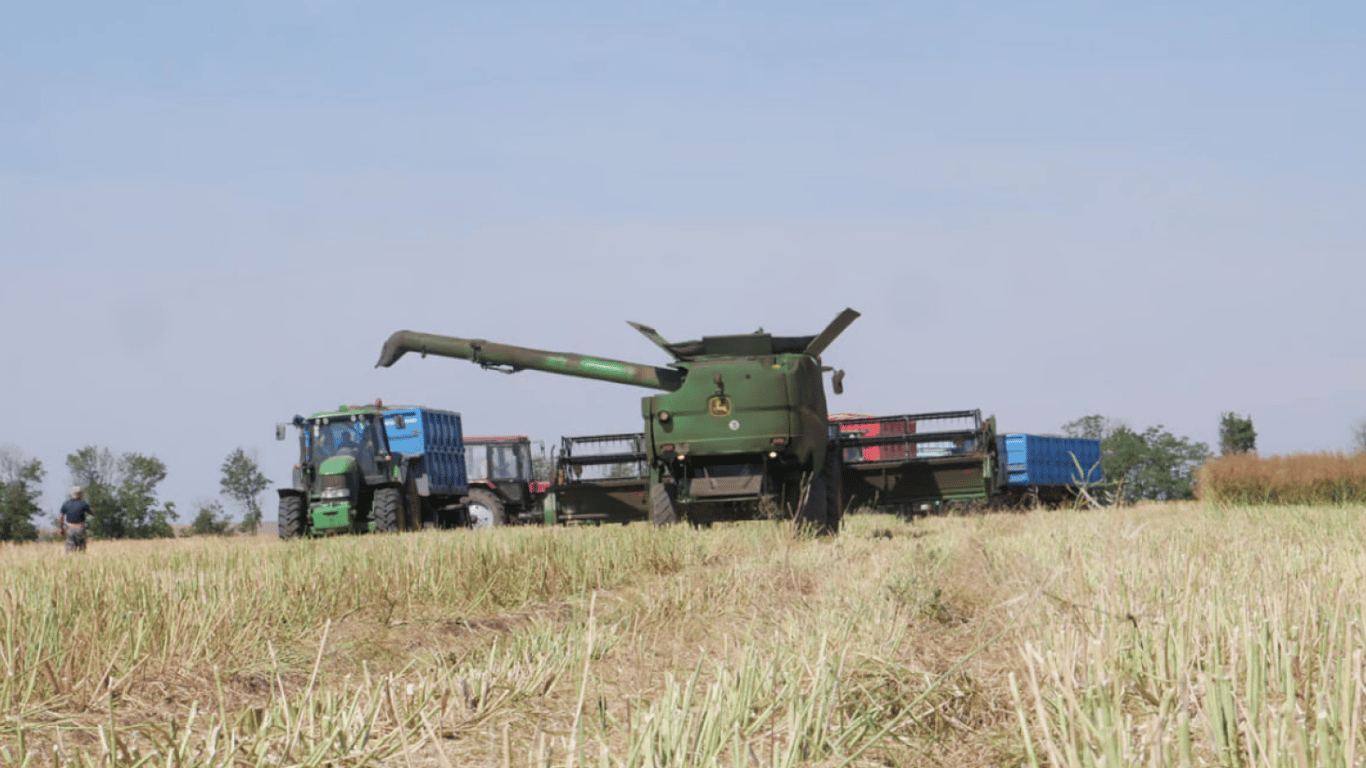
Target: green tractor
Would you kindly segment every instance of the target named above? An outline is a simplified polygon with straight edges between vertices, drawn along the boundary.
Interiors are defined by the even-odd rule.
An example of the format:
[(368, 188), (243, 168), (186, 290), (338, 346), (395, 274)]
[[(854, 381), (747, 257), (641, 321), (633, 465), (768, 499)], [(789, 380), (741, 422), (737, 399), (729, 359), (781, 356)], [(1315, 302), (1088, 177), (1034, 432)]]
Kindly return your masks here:
[[(840, 456), (828, 424), (822, 362), (820, 355), (860, 313), (846, 308), (820, 335), (784, 337), (763, 333), (706, 337), (699, 340), (670, 343), (646, 325), (630, 324), (673, 358), (663, 367), (409, 331), (397, 331), (385, 342), (377, 366), (390, 366), (409, 351), (470, 360), (486, 368), (510, 372), (530, 369), (664, 390), (642, 399), (645, 450), (650, 470), (648, 496), (650, 520), (661, 526), (685, 520), (705, 526), (716, 520), (790, 516), (823, 533), (839, 529), (842, 510)], [(836, 371), (832, 382), (835, 393), (842, 392), (843, 371)]]
[[(342, 533), (387, 532), (468, 525), (468, 492), (459, 413), (418, 407), (386, 407), (378, 399), (374, 405), (340, 406), (337, 410), (317, 413), (309, 417), (296, 416), (291, 423), (299, 428), (300, 458), (294, 469), (292, 487), (279, 489), (279, 536), (284, 539)], [(285, 439), (288, 423), (276, 425), (276, 439)]]

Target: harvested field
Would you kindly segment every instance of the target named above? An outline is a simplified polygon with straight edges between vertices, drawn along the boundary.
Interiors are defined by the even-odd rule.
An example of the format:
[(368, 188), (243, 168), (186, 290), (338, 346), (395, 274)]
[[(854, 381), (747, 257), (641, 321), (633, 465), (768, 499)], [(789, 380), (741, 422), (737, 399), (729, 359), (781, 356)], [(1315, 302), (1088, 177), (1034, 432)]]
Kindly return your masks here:
[(37, 765), (632, 766), (1357, 765), (1366, 754), (1362, 733), (1365, 559), (1361, 507), (1244, 508), (1173, 504), (1090, 512), (1041, 512), (903, 520), (852, 514), (839, 538), (811, 539), (769, 522), (660, 530), (642, 526), (443, 532), (282, 542), (265, 538), (93, 543), (86, 557), (65, 557), (55, 544), (0, 548), (1, 763)]

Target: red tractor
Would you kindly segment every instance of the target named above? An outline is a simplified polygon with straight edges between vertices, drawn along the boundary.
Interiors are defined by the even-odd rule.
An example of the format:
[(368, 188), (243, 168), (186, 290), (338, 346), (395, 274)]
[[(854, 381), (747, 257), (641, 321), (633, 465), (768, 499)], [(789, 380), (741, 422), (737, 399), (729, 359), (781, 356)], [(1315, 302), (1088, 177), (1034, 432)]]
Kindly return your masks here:
[(490, 436), (486, 437), (466, 437), (464, 441), (469, 488), (468, 512), (472, 527), (481, 528), (500, 526), (512, 523), (538, 523), (543, 521), (543, 504), (549, 485), (548, 479), (538, 479), (538, 474), (532, 455), (530, 438), (523, 436)]

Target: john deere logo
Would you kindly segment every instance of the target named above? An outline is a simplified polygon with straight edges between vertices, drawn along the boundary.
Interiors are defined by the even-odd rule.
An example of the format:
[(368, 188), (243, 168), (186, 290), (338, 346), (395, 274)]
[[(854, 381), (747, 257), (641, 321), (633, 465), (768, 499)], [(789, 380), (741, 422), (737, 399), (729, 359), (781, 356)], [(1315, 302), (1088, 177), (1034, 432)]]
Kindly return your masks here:
[(711, 415), (719, 418), (731, 415), (732, 407), (729, 398), (721, 396), (712, 396), (708, 402), (708, 410)]

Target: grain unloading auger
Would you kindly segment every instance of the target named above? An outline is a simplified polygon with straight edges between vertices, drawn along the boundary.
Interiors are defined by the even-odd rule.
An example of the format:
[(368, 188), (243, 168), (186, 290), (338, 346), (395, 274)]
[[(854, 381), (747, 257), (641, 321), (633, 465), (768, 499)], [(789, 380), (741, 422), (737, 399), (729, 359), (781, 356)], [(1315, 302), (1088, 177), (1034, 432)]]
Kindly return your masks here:
[[(634, 385), (664, 392), (642, 398), (646, 451), (650, 466), (649, 496), (651, 521), (662, 526), (685, 518), (704, 525), (714, 520), (792, 515), (822, 532), (838, 531), (841, 510), (840, 467), (837, 447), (830, 437), (822, 372), (821, 354), (860, 314), (846, 308), (817, 336), (782, 337), (759, 332), (670, 343), (653, 329), (637, 323), (630, 324), (674, 358), (664, 367), (410, 331), (395, 332), (385, 343), (376, 367), (389, 367), (407, 352), (465, 359), (491, 369), (514, 372), (528, 369)], [(833, 373), (834, 392), (842, 392), (843, 371)]]

